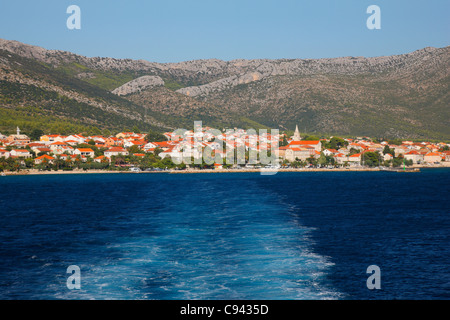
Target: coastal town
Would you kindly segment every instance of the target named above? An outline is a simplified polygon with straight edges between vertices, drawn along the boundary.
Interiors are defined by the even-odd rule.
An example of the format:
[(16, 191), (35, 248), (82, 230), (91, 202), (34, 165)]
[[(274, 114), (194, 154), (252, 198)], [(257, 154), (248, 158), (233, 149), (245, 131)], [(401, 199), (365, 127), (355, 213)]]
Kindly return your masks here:
[[(153, 133), (121, 132), (112, 136), (74, 134), (70, 135), (44, 134), (34, 140), (17, 128), (15, 134), (5, 135), (0, 134), (0, 172), (85, 171), (89, 170), (114, 171), (155, 171), (176, 170), (180, 171), (193, 170), (216, 170), (272, 168), (280, 169), (339, 168), (359, 169), (363, 168), (432, 167), (450, 166), (450, 144), (442, 142), (436, 143), (407, 141), (398, 139), (382, 141), (368, 137), (342, 138), (338, 137), (320, 138), (309, 136), (302, 137), (297, 127), (290, 137), (285, 133), (272, 134), (265, 132), (257, 135), (255, 130), (229, 129), (218, 131), (205, 126), (193, 130), (186, 130), (181, 134), (177, 132)], [(261, 160), (263, 153), (271, 158), (270, 164)], [(205, 154), (209, 154), (209, 159), (205, 159)]]

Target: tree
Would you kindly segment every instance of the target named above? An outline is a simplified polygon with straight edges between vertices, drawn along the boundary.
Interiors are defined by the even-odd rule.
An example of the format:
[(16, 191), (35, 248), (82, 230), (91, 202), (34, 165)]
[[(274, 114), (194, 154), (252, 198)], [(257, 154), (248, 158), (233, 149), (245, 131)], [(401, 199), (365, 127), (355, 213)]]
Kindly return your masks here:
[(167, 139), (163, 134), (150, 130), (148, 134), (146, 135), (145, 140), (147, 141), (154, 142), (158, 142), (167, 141)]
[(128, 150), (129, 152), (129, 153), (133, 154), (136, 153), (140, 153), (142, 150), (136, 145), (131, 146)]
[(140, 129), (135, 125), (134, 124), (132, 131), (132, 132), (136, 133), (140, 133)]
[(349, 151), (349, 156), (360, 153), (360, 152), (359, 150), (352, 147)]
[(25, 167), (28, 168), (32, 168), (34, 165), (34, 160), (32, 158), (28, 158), (24, 160), (25, 164)]
[(331, 138), (329, 143), (327, 144), (328, 148), (337, 150), (348, 145), (348, 142), (341, 138), (337, 137), (332, 137), (334, 138)]
[(111, 135), (111, 133), (109, 129), (104, 129), (103, 132), (103, 136), (106, 137), (110, 137)]
[(286, 135), (284, 135), (282, 141), (280, 142), (280, 146), (284, 146), (288, 145), (288, 143)]
[(311, 141), (316, 141), (320, 139), (317, 136), (313, 135), (311, 135), (305, 134), (303, 138), (302, 139), (302, 140)]
[(318, 161), (317, 161), (320, 166), (326, 166), (328, 163), (327, 159), (323, 152), (322, 151), (319, 157)]
[(154, 151), (154, 154), (155, 156), (159, 156), (160, 153), (164, 151), (159, 147), (156, 147)]
[(402, 144), (402, 140), (400, 139), (390, 139), (392, 140), (388, 140), (388, 144), (393, 145), (400, 145)]
[(98, 127), (94, 126), (93, 126), (88, 129), (90, 129), (89, 131), (94, 135), (101, 135), (101, 131)]
[(108, 148), (103, 147), (99, 149), (100, 148), (95, 147), (94, 149), (93, 147), (94, 153), (94, 157), (97, 157), (102, 156), (107, 149)]
[(318, 162), (319, 161), (312, 156), (310, 156), (310, 157), (306, 159), (307, 163), (312, 164), (310, 165), (316, 166)]
[(88, 142), (89, 145), (94, 146), (95, 146), (95, 141), (92, 139), (91, 138)]
[(377, 152), (364, 152), (362, 156), (362, 160), (364, 164), (365, 165), (370, 167), (379, 166), (380, 162), (380, 154)]
[(386, 154), (391, 154), (393, 157), (395, 154), (395, 150), (390, 148), (388, 145), (386, 145), (383, 150), (383, 154), (385, 155)]
[(30, 139), (34, 141), (39, 140), (42, 135), (44, 135), (44, 131), (40, 129), (34, 129), (29, 135)]

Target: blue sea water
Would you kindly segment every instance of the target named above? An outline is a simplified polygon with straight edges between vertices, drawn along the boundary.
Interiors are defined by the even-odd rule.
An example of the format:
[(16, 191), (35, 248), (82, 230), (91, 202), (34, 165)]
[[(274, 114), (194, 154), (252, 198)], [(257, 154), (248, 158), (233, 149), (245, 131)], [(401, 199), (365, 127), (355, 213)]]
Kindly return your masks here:
[[(14, 176), (0, 177), (0, 299), (424, 299), (450, 299), (450, 224), (449, 193), (450, 169), (436, 169), (413, 173), (365, 172), (335, 172), (281, 173), (271, 176), (254, 173), (176, 174), (163, 173)], [(66, 285), (68, 265), (78, 265), (81, 271), (81, 290), (69, 290)], [(368, 265), (378, 265), (381, 271), (381, 289), (369, 290), (366, 285)]]

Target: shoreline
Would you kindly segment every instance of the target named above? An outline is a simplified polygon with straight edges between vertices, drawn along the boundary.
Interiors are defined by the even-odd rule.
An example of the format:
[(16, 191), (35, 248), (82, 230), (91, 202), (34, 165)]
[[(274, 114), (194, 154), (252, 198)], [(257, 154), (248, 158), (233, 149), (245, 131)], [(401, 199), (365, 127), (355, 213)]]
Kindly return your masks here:
[[(251, 169), (247, 168), (237, 169), (203, 169), (201, 170), (197, 169), (177, 170), (155, 171), (143, 171), (139, 172), (121, 171), (97, 170), (84, 170), (62, 171), (63, 170), (55, 171), (39, 171), (35, 169), (27, 170), (22, 170), (19, 172), (3, 172), (5, 176), (34, 175), (43, 175), (66, 174), (107, 174), (140, 173), (138, 174), (147, 173), (159, 173), (182, 174), (209, 173), (239, 173), (257, 172), (261, 173), (268, 172), (266, 173), (289, 172), (365, 172), (369, 171), (378, 172), (388, 172), (390, 171), (376, 167), (374, 168), (297, 168), (275, 169), (267, 169), (263, 168), (259, 169)], [(450, 168), (450, 166), (440, 166), (436, 167), (424, 166), (410, 166), (406, 172), (419, 172), (412, 170), (443, 168)], [(391, 171), (393, 172), (403, 172), (403, 169), (400, 167)]]

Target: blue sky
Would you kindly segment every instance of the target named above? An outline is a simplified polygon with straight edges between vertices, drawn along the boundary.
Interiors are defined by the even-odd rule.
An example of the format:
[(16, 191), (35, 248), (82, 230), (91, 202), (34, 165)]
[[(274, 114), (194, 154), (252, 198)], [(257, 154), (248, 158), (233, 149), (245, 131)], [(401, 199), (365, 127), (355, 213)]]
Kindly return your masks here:
[[(0, 5), (0, 38), (16, 40), (50, 49), (60, 49), (88, 56), (140, 59), (159, 62), (173, 62), (197, 59), (215, 58), (224, 60), (266, 58), (272, 59), (285, 58), (315, 58), (349, 56), (379, 56), (406, 53), (428, 46), (443, 47), (450, 44), (449, 0), (431, 0), (427, 1), (407, 0), (284, 0), (271, 1), (265, 0), (193, 0), (189, 1), (119, 0), (50, 0), (28, 1), (18, 0), (11, 1), (1, 0)], [(70, 30), (66, 27), (67, 7), (74, 4), (81, 8), (81, 30)], [(366, 27), (367, 7), (374, 4), (381, 8), (381, 30), (370, 30)]]

